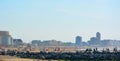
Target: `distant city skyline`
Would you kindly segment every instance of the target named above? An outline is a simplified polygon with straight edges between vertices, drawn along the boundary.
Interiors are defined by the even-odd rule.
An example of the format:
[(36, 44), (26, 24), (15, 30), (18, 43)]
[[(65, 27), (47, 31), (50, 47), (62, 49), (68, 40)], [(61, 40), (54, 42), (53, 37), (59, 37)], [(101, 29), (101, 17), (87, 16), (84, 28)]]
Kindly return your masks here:
[(120, 1), (118, 0), (78, 0), (59, 0), (61, 1), (53, 0), (12, 0), (0, 0), (0, 30), (7, 31), (9, 31), (12, 37), (15, 38), (21, 39), (21, 37), (24, 42), (30, 42), (33, 40), (49, 40), (53, 39), (62, 41), (63, 42), (75, 42), (75, 38), (76, 36), (80, 36), (82, 37), (82, 41), (87, 41), (91, 38), (90, 37), (96, 36), (95, 35), (96, 32), (100, 32), (102, 36), (101, 39), (113, 39), (120, 40), (120, 17), (120, 3), (119, 5)]

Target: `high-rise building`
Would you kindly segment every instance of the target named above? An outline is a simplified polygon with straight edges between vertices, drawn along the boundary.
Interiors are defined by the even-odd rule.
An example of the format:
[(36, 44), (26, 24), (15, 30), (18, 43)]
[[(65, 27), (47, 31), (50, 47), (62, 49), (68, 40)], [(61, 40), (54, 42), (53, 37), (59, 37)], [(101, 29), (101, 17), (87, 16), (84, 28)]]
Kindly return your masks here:
[(97, 32), (96, 35), (97, 40), (100, 41), (101, 40), (101, 36), (100, 32)]
[(99, 45), (100, 45), (101, 40), (100, 42), (101, 38), (101, 36), (100, 32), (97, 32), (96, 35), (96, 37), (94, 37), (90, 38), (90, 41), (88, 41), (89, 45), (96, 45), (94, 46)]
[(0, 45), (12, 45), (12, 39), (11, 34), (10, 36), (8, 31), (0, 31)]
[(82, 37), (80, 36), (76, 36), (76, 43), (75, 41), (76, 45), (80, 45), (82, 41)]

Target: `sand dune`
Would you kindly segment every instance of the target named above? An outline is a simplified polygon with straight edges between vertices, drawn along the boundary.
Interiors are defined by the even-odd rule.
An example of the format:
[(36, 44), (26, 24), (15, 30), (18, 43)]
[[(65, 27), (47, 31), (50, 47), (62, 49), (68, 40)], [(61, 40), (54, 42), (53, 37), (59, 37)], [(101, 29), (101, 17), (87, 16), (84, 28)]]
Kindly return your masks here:
[(30, 59), (18, 58), (14, 56), (1, 55), (0, 56), (0, 61), (59, 61), (57, 60), (44, 60), (34, 59)]

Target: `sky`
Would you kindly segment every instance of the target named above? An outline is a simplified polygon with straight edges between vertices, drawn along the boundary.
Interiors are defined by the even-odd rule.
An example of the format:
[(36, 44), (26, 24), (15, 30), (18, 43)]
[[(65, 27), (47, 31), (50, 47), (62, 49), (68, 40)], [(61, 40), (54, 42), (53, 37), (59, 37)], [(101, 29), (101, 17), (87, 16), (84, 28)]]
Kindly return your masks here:
[(9, 31), (11, 36), (14, 38), (20, 38), (25, 42), (30, 42), (33, 40), (49, 40), (53, 39), (58, 40), (64, 42), (75, 42), (75, 37), (79, 35), (80, 36), (82, 36), (83, 41), (88, 41), (90, 38), (95, 36), (96, 32), (100, 32), (102, 36), (102, 39), (113, 39), (120, 40), (120, 4), (120, 0), (0, 0), (0, 30), (2, 30)]

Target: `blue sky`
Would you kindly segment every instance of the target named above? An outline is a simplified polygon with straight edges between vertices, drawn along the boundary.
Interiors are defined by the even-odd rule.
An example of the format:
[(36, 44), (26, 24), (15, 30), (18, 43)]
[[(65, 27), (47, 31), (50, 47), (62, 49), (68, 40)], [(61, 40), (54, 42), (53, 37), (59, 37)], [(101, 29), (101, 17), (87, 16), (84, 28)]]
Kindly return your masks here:
[(120, 39), (120, 11), (120, 0), (58, 0), (60, 1), (56, 0), (0, 0), (0, 29), (9, 31), (13, 38), (21, 38), (26, 42), (30, 42), (30, 41), (35, 39), (42, 40), (46, 40), (53, 39), (60, 40), (64, 42), (74, 42), (74, 40), (75, 36), (79, 35), (83, 37), (83, 41), (85, 41), (89, 40), (90, 37), (95, 36), (96, 31), (97, 32), (101, 32), (102, 36), (102, 39)]

